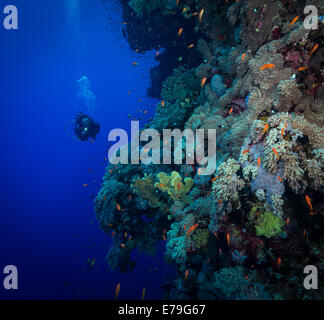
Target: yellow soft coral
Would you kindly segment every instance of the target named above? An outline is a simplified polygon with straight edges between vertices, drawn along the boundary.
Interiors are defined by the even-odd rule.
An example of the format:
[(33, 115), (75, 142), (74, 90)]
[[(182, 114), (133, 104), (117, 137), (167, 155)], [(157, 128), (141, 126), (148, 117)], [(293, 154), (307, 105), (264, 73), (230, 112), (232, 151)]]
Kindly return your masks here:
[(169, 175), (163, 172), (161, 172), (157, 175), (159, 182), (155, 184), (155, 188), (157, 188), (163, 192), (165, 192), (175, 201), (181, 201), (187, 205), (191, 200), (187, 193), (189, 193), (194, 183), (193, 179), (188, 177), (184, 179), (184, 183), (182, 182), (182, 178), (177, 171), (174, 171)]

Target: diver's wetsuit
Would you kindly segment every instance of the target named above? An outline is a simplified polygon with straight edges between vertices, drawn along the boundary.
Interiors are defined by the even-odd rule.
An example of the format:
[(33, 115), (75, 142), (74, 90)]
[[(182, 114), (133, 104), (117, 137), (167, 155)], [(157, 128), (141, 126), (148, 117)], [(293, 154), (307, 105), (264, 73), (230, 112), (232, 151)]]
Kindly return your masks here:
[(100, 124), (96, 122), (90, 117), (87, 115), (80, 112), (76, 117), (75, 124), (75, 133), (79, 140), (84, 141), (89, 140), (87, 139), (91, 138), (95, 139), (96, 135), (99, 133), (100, 129)]

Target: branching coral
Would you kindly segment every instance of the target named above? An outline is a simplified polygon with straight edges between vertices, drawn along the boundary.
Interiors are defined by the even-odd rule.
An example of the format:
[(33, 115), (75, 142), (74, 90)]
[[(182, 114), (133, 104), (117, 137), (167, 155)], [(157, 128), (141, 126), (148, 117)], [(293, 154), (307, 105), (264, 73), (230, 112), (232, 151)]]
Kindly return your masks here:
[(237, 174), (240, 168), (240, 165), (234, 159), (230, 158), (225, 162), (221, 164), (217, 172), (219, 179), (216, 179), (213, 183), (213, 191), (215, 195), (217, 200), (222, 201), (228, 201), (235, 202), (239, 200), (239, 193), (245, 185), (244, 180), (241, 179)]

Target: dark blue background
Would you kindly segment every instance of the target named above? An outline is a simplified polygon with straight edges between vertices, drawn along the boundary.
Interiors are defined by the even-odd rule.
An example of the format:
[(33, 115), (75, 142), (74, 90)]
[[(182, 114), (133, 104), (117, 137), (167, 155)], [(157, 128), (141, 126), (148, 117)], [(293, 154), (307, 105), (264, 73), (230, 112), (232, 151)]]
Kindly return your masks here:
[[(0, 133), (1, 149), (0, 166), (1, 170), (0, 209), (0, 298), (25, 299), (113, 299), (116, 283), (121, 282), (120, 298), (139, 299), (145, 286), (147, 299), (162, 298), (161, 286), (167, 274), (173, 273), (164, 263), (162, 243), (156, 257), (152, 259), (145, 255), (137, 256), (139, 262), (132, 275), (125, 275), (110, 271), (104, 259), (112, 239), (101, 231), (95, 217), (91, 196), (96, 194), (99, 189), (105, 165), (104, 159), (107, 155), (107, 135), (110, 130), (117, 127), (129, 130), (130, 124), (126, 114), (130, 113), (135, 117), (141, 116), (137, 109), (147, 110), (146, 119), (153, 116), (156, 101), (145, 99), (146, 89), (149, 85), (149, 70), (154, 64), (154, 52), (142, 56), (130, 51), (127, 43), (122, 36), (123, 21), (120, 7), (115, 0), (104, 4), (99, 0), (0, 0), (0, 39), (1, 43), (0, 60)], [(64, 131), (65, 124), (72, 120), (77, 112), (85, 109), (76, 96), (77, 89), (76, 80), (85, 74), (89, 79), (98, 104), (93, 116), (101, 125), (101, 132), (94, 143), (82, 143), (69, 138)], [(17, 265), (19, 272), (19, 290), (5, 291), (1, 284), (3, 280), (2, 269), (9, 264)], [(4, 5), (16, 4), (19, 14), (19, 30), (5, 30), (2, 25)], [(93, 269), (84, 271), (89, 258), (97, 258)], [(148, 272), (157, 265), (158, 272)], [(85, 188), (81, 185), (86, 183), (90, 185)], [(131, 65), (135, 60), (139, 66)]]

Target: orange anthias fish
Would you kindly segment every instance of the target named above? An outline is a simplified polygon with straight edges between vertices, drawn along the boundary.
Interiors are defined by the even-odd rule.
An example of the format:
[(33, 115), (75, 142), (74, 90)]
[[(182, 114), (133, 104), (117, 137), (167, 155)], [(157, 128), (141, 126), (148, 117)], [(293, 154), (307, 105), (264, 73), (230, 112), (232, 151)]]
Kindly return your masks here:
[(189, 44), (187, 48), (189, 49), (194, 47), (194, 44), (190, 44), (190, 46)]
[(125, 248), (125, 244), (123, 243), (122, 243), (119, 245), (123, 248)]
[(279, 160), (279, 156), (275, 148), (272, 148), (273, 151)]
[(215, 177), (210, 181), (213, 182), (218, 179), (219, 179), (219, 177)]
[(230, 116), (233, 111), (233, 106), (229, 111), (229, 114)]
[(301, 67), (297, 69), (299, 70), (297, 71), (303, 71), (308, 69), (308, 67)]
[(317, 43), (313, 48), (309, 54), (309, 56), (316, 51), (319, 46)]
[(88, 186), (88, 184), (84, 184), (81, 186), (86, 187)]
[(284, 128), (282, 128), (281, 133), (282, 137), (284, 137), (284, 132), (285, 132)]
[(121, 211), (121, 208), (119, 204), (117, 202), (116, 205), (116, 209), (119, 211)]
[(297, 23), (297, 21), (299, 18), (299, 16), (297, 16), (290, 22), (290, 26), (292, 26), (296, 21)]
[(309, 215), (313, 216), (317, 214), (317, 212), (312, 211), (308, 213), (310, 214)]
[(163, 108), (165, 104), (163, 100), (161, 101), (161, 105)]
[(191, 226), (188, 230), (186, 234), (187, 238), (198, 226), (198, 224), (194, 224), (196, 225)]
[(263, 65), (260, 69), (260, 71), (267, 69), (271, 69), (275, 67), (275, 65), (273, 64), (267, 64)]
[(245, 58), (246, 56), (246, 55), (244, 52), (241, 57), (242, 62)]
[(277, 178), (281, 183), (283, 181), (281, 177), (278, 176)]
[(282, 259), (279, 257), (278, 256), (277, 263), (278, 268), (280, 266), (282, 262)]
[(146, 289), (144, 288), (143, 287), (142, 293), (141, 300), (144, 300), (145, 296)]
[(187, 269), (185, 273), (185, 278), (186, 280), (189, 274), (189, 270)]
[(310, 208), (310, 210), (313, 210), (312, 204), (310, 199), (307, 195), (305, 196), (306, 200), (307, 203)]
[(288, 216), (286, 220), (287, 226), (289, 226), (290, 220)]
[(204, 9), (201, 9), (198, 16), (199, 20), (199, 23), (201, 23), (203, 14), (204, 14)]
[(259, 167), (261, 162), (261, 158), (259, 157), (257, 160), (257, 167)]
[(201, 84), (202, 88), (204, 86), (207, 80), (207, 77), (206, 77), (202, 79)]
[(116, 286), (115, 291), (115, 297), (116, 299), (119, 295), (120, 289), (120, 284), (119, 282)]
[(227, 233), (226, 238), (228, 245), (230, 245), (230, 235), (231, 234)]
[(269, 126), (267, 123), (266, 123), (264, 127), (263, 134), (268, 130)]
[(183, 30), (183, 28), (180, 28), (178, 32), (178, 36), (180, 36), (182, 34)]
[(247, 149), (245, 150), (243, 150), (242, 154), (245, 154), (249, 152), (249, 150)]

